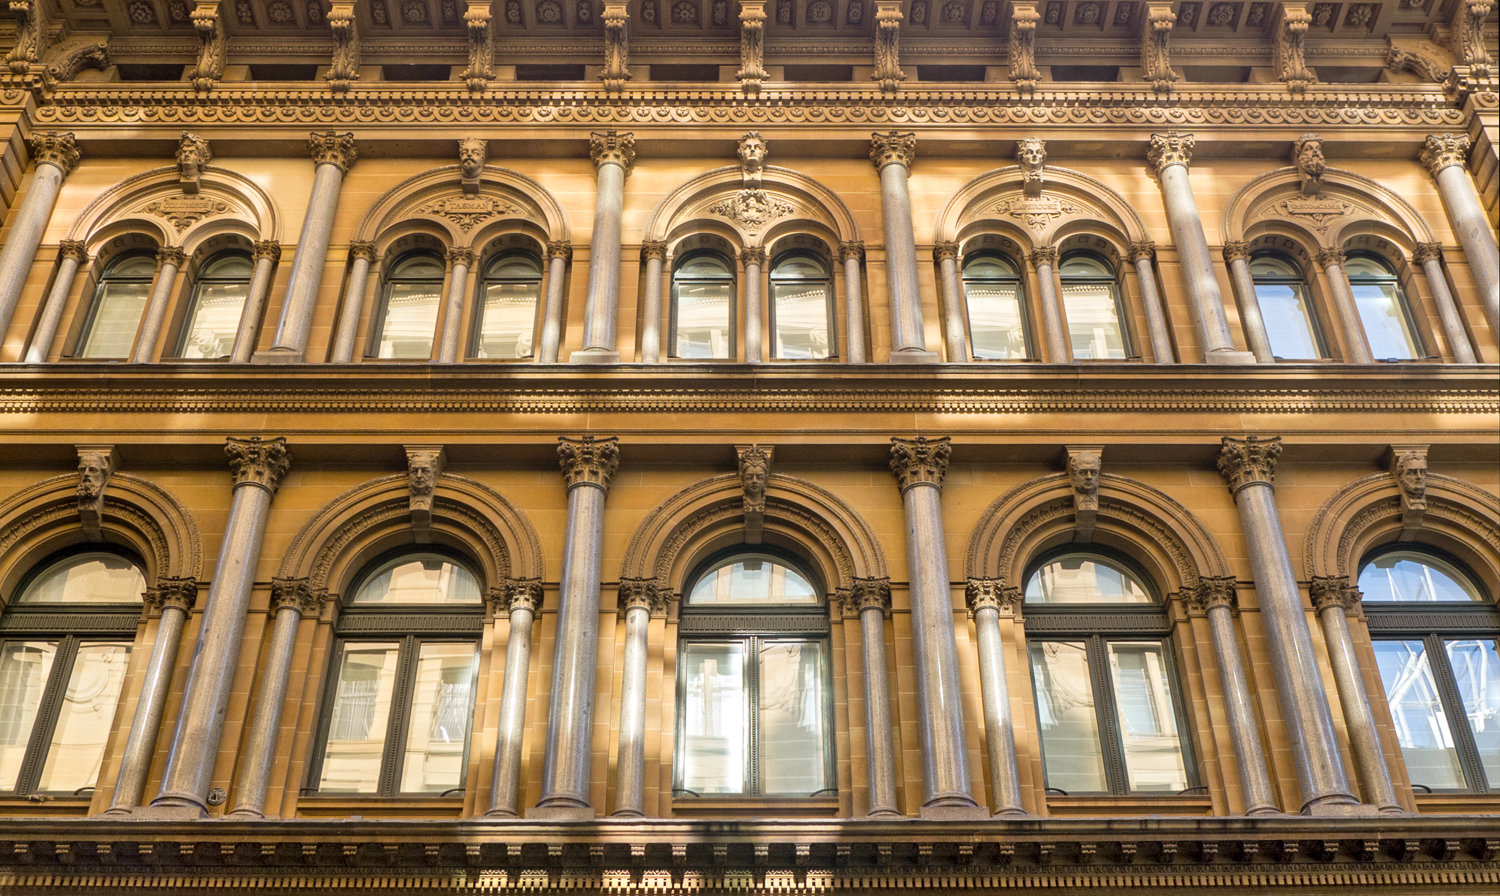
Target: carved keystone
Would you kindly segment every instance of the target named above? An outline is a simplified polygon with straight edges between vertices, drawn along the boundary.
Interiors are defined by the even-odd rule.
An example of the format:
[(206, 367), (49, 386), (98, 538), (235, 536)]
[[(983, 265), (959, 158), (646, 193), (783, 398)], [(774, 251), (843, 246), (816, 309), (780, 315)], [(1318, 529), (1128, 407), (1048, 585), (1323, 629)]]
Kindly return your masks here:
[(101, 529), (104, 494), (110, 477), (116, 468), (118, 459), (113, 445), (77, 445), (79, 481), (77, 488), (77, 499), (80, 522), (85, 533), (91, 541), (103, 541)]
[(1411, 537), (1421, 528), (1427, 505), (1426, 496), (1427, 456), (1428, 446), (1424, 444), (1391, 445), (1390, 469), (1401, 494), (1401, 505), (1403, 517), (1403, 539)]
[(1067, 456), (1066, 468), (1074, 494), (1075, 516), (1075, 542), (1084, 543), (1091, 541), (1097, 520), (1098, 506), (1098, 490), (1101, 472), (1103, 446), (1066, 446)]
[(742, 485), (746, 544), (760, 544), (762, 539), (764, 516), (766, 508), (766, 492), (774, 450), (773, 446), (752, 445), (735, 447)]
[(413, 530), (418, 543), (430, 543), (433, 502), (437, 482), (446, 464), (446, 455), (444, 446), (405, 446), (408, 465), (409, 505)]

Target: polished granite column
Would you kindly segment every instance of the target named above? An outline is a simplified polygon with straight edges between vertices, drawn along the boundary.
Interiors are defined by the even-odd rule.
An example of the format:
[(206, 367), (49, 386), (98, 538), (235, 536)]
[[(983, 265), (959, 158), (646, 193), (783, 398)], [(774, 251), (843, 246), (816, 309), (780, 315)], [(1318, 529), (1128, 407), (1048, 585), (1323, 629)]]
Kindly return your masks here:
[(1225, 243), (1223, 254), (1230, 276), (1232, 289), (1248, 345), (1257, 362), (1268, 364), (1276, 362), (1259, 304), (1249, 264), (1250, 258), (1250, 245), (1246, 241)]
[(375, 243), (366, 241), (354, 241), (348, 247), (348, 255), (352, 262), (350, 272), (340, 306), (338, 321), (329, 360), (334, 363), (348, 363), (353, 361), (360, 317), (364, 306), (371, 268), (377, 258)]
[(616, 771), (616, 807), (612, 815), (623, 817), (640, 817), (644, 815), (645, 741), (648, 632), (651, 616), (665, 614), (667, 598), (653, 579), (621, 580), (618, 601), (620, 614), (625, 622), (625, 644), (621, 684), (621, 698)]
[(634, 134), (611, 131), (591, 133), (590, 153), (597, 170), (595, 210), (590, 250), (590, 261), (583, 349), (573, 353), (569, 360), (575, 363), (616, 363), (620, 358), (615, 343), (619, 297), (624, 183), (635, 158)]
[(1441, 243), (1418, 243), (1412, 259), (1422, 268), (1441, 322), (1444, 334), (1456, 363), (1476, 364), (1476, 358), (1443, 270)]
[(4, 338), (24, 288), (43, 235), (51, 218), (64, 180), (78, 164), (79, 156), (73, 133), (33, 132), (25, 142), (35, 162), (35, 170), (21, 203), (15, 210), (0, 255), (0, 341)]
[(1059, 250), (1053, 246), (1035, 248), (1029, 255), (1037, 280), (1039, 289), (1039, 301), (1042, 311), (1042, 337), (1045, 348), (1044, 361), (1051, 363), (1073, 363), (1069, 336), (1064, 323), (1061, 299), (1056, 271)]
[(911, 203), (908, 184), (909, 170), (915, 155), (915, 134), (892, 131), (885, 134), (872, 134), (870, 157), (879, 174), (881, 186), (881, 205), (892, 334), (889, 361), (893, 363), (924, 363), (938, 361), (937, 354), (926, 349)]
[(44, 363), (48, 358), (50, 349), (80, 266), (88, 260), (86, 245), (82, 241), (64, 240), (59, 244), (59, 267), (24, 358), (25, 363)]
[(536, 360), (540, 363), (556, 363), (559, 359), (559, 353), (564, 322), (563, 317), (567, 266), (572, 254), (571, 242), (554, 240), (547, 243), (548, 273), (541, 335)]
[(661, 241), (648, 241), (642, 244), (642, 254), (646, 261), (642, 321), (641, 352), (639, 360), (643, 363), (656, 363), (660, 361), (662, 309), (662, 301), (664, 285), (664, 268), (668, 244)]
[(474, 249), (467, 247), (451, 247), (446, 255), (450, 264), (450, 278), (436, 360), (440, 363), (456, 363), (461, 353), (459, 344), (462, 328), (466, 298), (469, 293), (468, 276), (475, 259)]
[(867, 310), (862, 288), (862, 261), (864, 257), (864, 244), (856, 240), (840, 243), (839, 256), (844, 269), (844, 286), (846, 319), (846, 339), (845, 350), (847, 363), (866, 363), (868, 359), (866, 340), (866, 322)]
[(1372, 363), (1373, 359), (1348, 279), (1343, 267), (1346, 256), (1342, 251), (1324, 248), (1316, 253), (1315, 260), (1324, 273), (1338, 316), (1347, 355), (1344, 360), (1350, 363)]
[(538, 579), (512, 579), (492, 595), (491, 601), (496, 615), (503, 609), (508, 613), (509, 627), (505, 649), (506, 654), (490, 802), (486, 815), (490, 817), (518, 817), (522, 749), (525, 730), (526, 703), (528, 698), (532, 631), (535, 616), (542, 603), (544, 589)]
[(952, 363), (969, 361), (964, 332), (963, 305), (958, 267), (959, 245), (955, 241), (938, 242), (934, 247), (934, 259), (938, 268), (938, 277), (944, 324), (945, 361)]
[(133, 363), (148, 363), (152, 361), (164, 324), (168, 308), (178, 274), (185, 260), (183, 249), (176, 247), (161, 247), (156, 254), (158, 265), (150, 296), (144, 309), (135, 345), (129, 360)]
[(975, 622), (979, 656), (980, 679), (995, 817), (1028, 815), (1022, 803), (1003, 644), (999, 623), (1001, 609), (1013, 616), (1021, 601), (1020, 589), (1014, 587), (1004, 588), (998, 580), (970, 578), (966, 588), (966, 599)]
[(839, 590), (839, 601), (844, 615), (857, 614), (859, 620), (865, 683), (867, 765), (869, 778), (869, 809), (866, 817), (900, 817), (896, 763), (892, 734), (893, 722), (891, 715), (885, 644), (885, 621), (891, 612), (890, 584), (888, 578), (860, 578), (854, 580), (852, 587)]
[(1155, 363), (1172, 363), (1175, 359), (1170, 336), (1170, 329), (1158, 288), (1154, 267), (1155, 243), (1151, 241), (1138, 241), (1131, 244), (1127, 258), (1135, 268), (1147, 322), (1148, 336)]
[(1421, 153), (1421, 160), (1436, 181), (1445, 211), (1476, 283), (1493, 333), (1500, 335), (1500, 255), (1495, 236), (1466, 165), (1470, 144), (1468, 134), (1428, 135)]
[(231, 363), (248, 363), (253, 356), (257, 336), (272, 282), (272, 273), (281, 253), (279, 241), (256, 241), (253, 246), (253, 272), (230, 357)]

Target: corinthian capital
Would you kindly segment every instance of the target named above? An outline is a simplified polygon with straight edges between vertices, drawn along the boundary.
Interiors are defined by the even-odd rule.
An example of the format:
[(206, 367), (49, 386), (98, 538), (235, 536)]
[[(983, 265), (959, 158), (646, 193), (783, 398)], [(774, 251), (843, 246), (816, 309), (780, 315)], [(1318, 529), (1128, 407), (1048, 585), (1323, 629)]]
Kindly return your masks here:
[(467, 266), (473, 266), (475, 259), (475, 250), (471, 247), (449, 247), (447, 254), (447, 259), (450, 264), (455, 265), (461, 264)]
[(622, 619), (631, 608), (639, 608), (647, 610), (650, 615), (655, 616), (665, 615), (670, 592), (661, 588), (655, 578), (621, 578), (618, 589), (618, 611)]
[(1233, 610), (1237, 604), (1236, 591), (1236, 579), (1232, 576), (1225, 577), (1208, 577), (1199, 579), (1195, 587), (1183, 587), (1181, 594), (1187, 609), (1191, 615), (1203, 615), (1216, 607), (1223, 606)]
[(592, 484), (606, 490), (618, 466), (618, 438), (612, 437), (597, 438), (591, 435), (586, 435), (579, 438), (559, 437), (558, 453), (561, 467), (568, 488), (583, 484)]
[(632, 168), (635, 157), (635, 142), (633, 132), (620, 133), (613, 130), (602, 132), (592, 132), (590, 136), (590, 155), (597, 168), (607, 164), (620, 165), (628, 175)]
[(1223, 250), (1223, 257), (1226, 262), (1231, 262), (1240, 259), (1249, 260), (1251, 253), (1251, 247), (1249, 242), (1243, 241), (1230, 241), (1225, 244)]
[(179, 268), (184, 264), (186, 258), (184, 250), (179, 247), (161, 247), (157, 252), (155, 257), (159, 265), (170, 265)]
[(1154, 257), (1156, 249), (1154, 241), (1133, 241), (1129, 247), (1128, 259), (1133, 265), (1142, 259), (1150, 259)]
[(27, 140), (28, 147), (36, 164), (51, 164), (61, 169), (65, 176), (73, 171), (79, 161), (79, 153), (75, 143), (74, 134), (51, 131), (32, 133)]
[(281, 253), (281, 247), (279, 241), (271, 240), (264, 240), (253, 243), (253, 257), (257, 260), (264, 258), (274, 263), (279, 260)]
[(915, 134), (891, 131), (884, 134), (872, 134), (870, 156), (872, 162), (878, 171), (891, 164), (896, 164), (909, 168), (914, 160), (915, 152)]
[(346, 174), (358, 158), (352, 133), (322, 132), (315, 132), (309, 135), (309, 151), (316, 164), (326, 163), (335, 165)]
[(889, 463), (902, 491), (916, 484), (928, 484), (941, 488), (949, 461), (951, 450), (950, 438), (945, 436), (932, 439), (920, 436), (910, 439), (893, 437)]
[(258, 436), (242, 438), (231, 437), (226, 440), (226, 451), (236, 488), (247, 483), (264, 488), (274, 494), (281, 480), (291, 466), (291, 456), (286, 449), (286, 441), (284, 437), (265, 439)]
[(665, 260), (668, 247), (666, 241), (648, 240), (643, 242), (641, 247), (643, 258), (647, 260)]
[(190, 577), (159, 577), (156, 585), (145, 592), (143, 596), (145, 613), (159, 613), (169, 608), (176, 608), (185, 614), (190, 612), (196, 601), (198, 582)]
[(1218, 469), (1225, 478), (1232, 493), (1236, 493), (1247, 485), (1258, 484), (1272, 485), (1276, 462), (1282, 450), (1280, 435), (1266, 438), (1250, 436), (1244, 439), (1224, 437), (1218, 462)]
[(1357, 615), (1361, 604), (1362, 596), (1360, 591), (1350, 583), (1347, 576), (1314, 576), (1310, 583), (1310, 595), (1315, 611), (1319, 612), (1331, 606), (1336, 606), (1342, 609), (1346, 615)]
[(1413, 260), (1420, 265), (1424, 264), (1430, 260), (1435, 260), (1440, 261), (1442, 257), (1442, 246), (1440, 242), (1417, 243), (1413, 256)]
[(1435, 178), (1442, 169), (1452, 166), (1465, 167), (1470, 145), (1470, 138), (1465, 134), (1428, 135), (1419, 158)]
[(1180, 165), (1187, 168), (1190, 162), (1195, 143), (1194, 135), (1169, 132), (1165, 134), (1153, 134), (1150, 138), (1150, 147), (1148, 151), (1148, 162), (1158, 174), (1171, 165)]
[(543, 587), (540, 579), (534, 578), (517, 579), (517, 578), (506, 579), (502, 587), (492, 589), (488, 597), (492, 610), (497, 614), (504, 612), (508, 614), (521, 609), (534, 614), (540, 608), (543, 598)]
[(283, 607), (289, 607), (298, 611), (301, 615), (315, 617), (319, 616), (329, 596), (326, 590), (313, 590), (307, 578), (278, 578), (272, 579), (271, 596), (269, 610), (273, 616)]
[(571, 243), (568, 241), (558, 240), (548, 241), (547, 248), (547, 254), (549, 259), (561, 258), (566, 260), (570, 258), (572, 253)]
[(839, 257), (841, 262), (846, 262), (851, 259), (858, 260), (863, 258), (865, 251), (863, 241), (846, 241), (840, 243), (839, 250)]
[(88, 261), (87, 245), (82, 241), (72, 240), (62, 240), (59, 244), (59, 254), (61, 258), (74, 260), (82, 264)]
[(965, 597), (971, 616), (984, 609), (993, 609), (1002, 615), (1012, 616), (1022, 600), (1022, 593), (1018, 587), (1004, 585), (1001, 579), (979, 577), (967, 579)]

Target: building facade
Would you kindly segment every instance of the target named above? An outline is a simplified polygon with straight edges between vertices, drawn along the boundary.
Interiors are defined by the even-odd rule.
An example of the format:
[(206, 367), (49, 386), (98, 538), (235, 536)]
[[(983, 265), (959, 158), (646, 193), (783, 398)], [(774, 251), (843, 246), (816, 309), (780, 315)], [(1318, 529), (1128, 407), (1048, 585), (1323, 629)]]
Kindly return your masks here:
[(1345, 892), (1500, 892), (1500, 278), (1496, 28), (1485, 0), (1307, 3), (1097, 0), (496, 0), (15, 0), (0, 101), (0, 203), (0, 886), (18, 893), (205, 890), (741, 892), (959, 890)]

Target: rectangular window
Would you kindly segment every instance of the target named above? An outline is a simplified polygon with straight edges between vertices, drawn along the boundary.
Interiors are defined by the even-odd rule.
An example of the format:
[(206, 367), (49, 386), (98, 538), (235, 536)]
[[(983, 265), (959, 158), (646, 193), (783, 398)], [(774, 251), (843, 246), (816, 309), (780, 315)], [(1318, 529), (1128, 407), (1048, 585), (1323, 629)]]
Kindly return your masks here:
[(745, 757), (747, 710), (744, 675), (744, 644), (687, 643), (683, 649), (684, 687), (681, 788), (698, 795), (719, 794), (740, 794), (746, 792)]
[(1005, 360), (1022, 360), (1029, 357), (1020, 293), (1016, 285), (965, 281), (965, 296), (969, 318), (972, 355), (978, 359)]
[(431, 358), (437, 317), (441, 298), (441, 284), (436, 282), (428, 283), (413, 283), (393, 282), (387, 288), (387, 296), (376, 356), (383, 359), (416, 359), (425, 360)]
[(796, 641), (760, 641), (759, 645), (757, 742), (759, 756), (760, 792), (769, 795), (807, 796), (829, 788), (824, 751), (828, 740), (823, 702), (823, 653), (818, 642)]
[(472, 687), (477, 655), (473, 644), (425, 644), (420, 645), (410, 697), (410, 718), (403, 753), (401, 791), (409, 793), (439, 793), (462, 785), (473, 705)]
[(533, 339), (538, 303), (537, 290), (535, 284), (503, 283), (487, 283), (484, 288), (475, 356), (482, 359), (514, 360), (532, 357), (533, 352)]
[(1446, 652), (1483, 771), (1492, 789), (1500, 784), (1500, 639), (1450, 640), (1445, 643)]
[(1128, 357), (1113, 285), (1100, 283), (1065, 283), (1062, 288), (1062, 295), (1068, 326), (1073, 358), (1079, 360), (1124, 359)]
[(318, 789), (322, 792), (376, 793), (380, 790), (382, 761), (390, 720), (389, 715), (395, 689), (399, 644), (347, 643), (343, 648), (326, 740)]
[(830, 320), (830, 295), (827, 282), (805, 283), (772, 281), (772, 314), (775, 330), (774, 357), (781, 359), (824, 359), (831, 355)]
[(129, 357), (144, 309), (149, 299), (151, 288), (151, 282), (106, 282), (97, 297), (87, 331), (75, 355), (80, 358), (103, 359), (123, 359)]
[(1254, 289), (1273, 355), (1278, 358), (1291, 360), (1318, 359), (1324, 356), (1317, 337), (1312, 310), (1305, 288), (1301, 285), (1280, 283), (1256, 283)]
[(733, 356), (732, 323), (735, 284), (731, 281), (719, 283), (682, 283), (677, 285), (674, 312), (675, 334), (675, 358), (727, 359)]
[(1410, 360), (1420, 357), (1420, 351), (1415, 340), (1398, 287), (1393, 283), (1355, 283), (1350, 285), (1372, 356), (1376, 359)]
[(43, 767), (35, 789), (44, 793), (72, 793), (97, 782), (102, 766), (105, 748), (121, 693), (131, 650), (129, 645), (117, 643), (82, 642), (77, 649), (65, 690), (56, 698), (52, 732)]
[(56, 642), (27, 641), (5, 643), (0, 649), (0, 791), (9, 792), (15, 790), (57, 651)]
[(1161, 643), (1111, 642), (1107, 644), (1128, 784), (1130, 791), (1176, 793), (1188, 788), (1188, 777), (1174, 710), (1176, 702)]
[(248, 294), (249, 282), (200, 282), (194, 292), (193, 301), (185, 320), (179, 357), (186, 359), (214, 359), (227, 357), (231, 354)]
[(1399, 744), (1402, 750), (1411, 782), (1437, 790), (1459, 790), (1468, 786), (1429, 660), (1424, 641), (1414, 640), (1377, 640), (1372, 643)]
[(1047, 786), (1072, 794), (1108, 792), (1095, 705), (1094, 691), (1085, 642), (1055, 641), (1033, 641), (1029, 644)]

